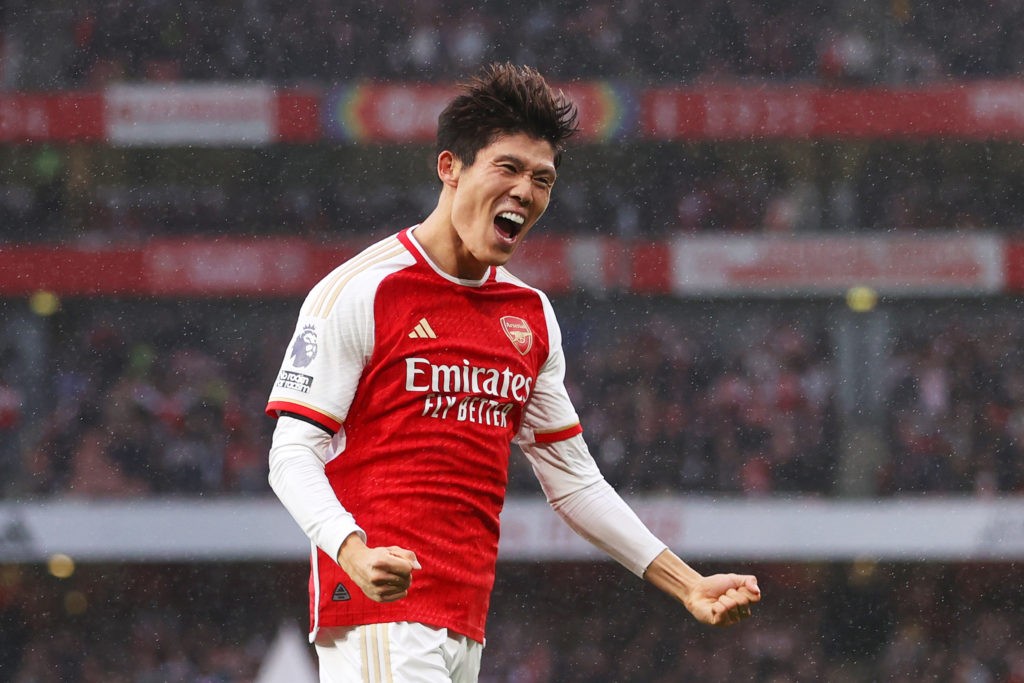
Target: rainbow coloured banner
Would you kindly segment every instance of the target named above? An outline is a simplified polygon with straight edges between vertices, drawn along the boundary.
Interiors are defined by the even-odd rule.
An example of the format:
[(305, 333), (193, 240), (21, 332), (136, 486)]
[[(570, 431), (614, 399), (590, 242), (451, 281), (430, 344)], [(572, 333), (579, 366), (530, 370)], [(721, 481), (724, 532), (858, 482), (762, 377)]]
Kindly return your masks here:
[[(326, 94), (323, 109), (323, 128), (327, 138), (356, 143), (428, 143), (434, 140), (437, 117), (457, 90), (454, 85), (406, 84), (387, 84), (360, 82), (338, 86)], [(558, 85), (578, 106), (580, 115), (580, 135), (582, 140), (600, 142), (633, 136), (638, 121), (637, 98), (630, 89), (610, 82), (593, 82)]]

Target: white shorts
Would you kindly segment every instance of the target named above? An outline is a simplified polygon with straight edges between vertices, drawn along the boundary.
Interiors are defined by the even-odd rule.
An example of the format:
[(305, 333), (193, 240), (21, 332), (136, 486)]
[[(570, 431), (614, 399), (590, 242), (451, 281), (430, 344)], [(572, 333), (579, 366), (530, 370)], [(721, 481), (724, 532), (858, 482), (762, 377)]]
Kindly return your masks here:
[(321, 683), (476, 683), (478, 679), (483, 645), (471, 639), (444, 629), (411, 622), (397, 622), (348, 627), (321, 628), (315, 641)]

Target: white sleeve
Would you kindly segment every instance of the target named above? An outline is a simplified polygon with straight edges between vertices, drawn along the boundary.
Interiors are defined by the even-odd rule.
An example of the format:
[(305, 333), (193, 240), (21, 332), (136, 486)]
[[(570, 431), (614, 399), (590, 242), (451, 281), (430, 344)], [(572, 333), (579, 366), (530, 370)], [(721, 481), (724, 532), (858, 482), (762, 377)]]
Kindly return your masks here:
[[(312, 289), (303, 304), (296, 324), (295, 335), (285, 355), (268, 401), (267, 412), (275, 417), (286, 411), (309, 418), (333, 432), (339, 431), (346, 417), (366, 363), (373, 353), (375, 338), (374, 302), (381, 277), (388, 272), (383, 266), (378, 270), (363, 268), (363, 260), (353, 260), (338, 267)], [(394, 239), (395, 249), (406, 249)]]
[(330, 435), (315, 425), (283, 415), (277, 421), (269, 457), (269, 480), (273, 490), (306, 535), (318, 547), (336, 561), (341, 544), (352, 533), (358, 533), (365, 543), (366, 534), (356, 523), (354, 518), (342, 505), (329, 484), (324, 468), (329, 456)]
[(515, 439), (518, 444), (535, 442), (553, 442), (581, 432), (580, 421), (566, 390), (564, 381), (566, 369), (560, 328), (547, 296), (541, 295), (548, 329), (549, 354), (542, 367), (524, 411), (522, 424)]
[(667, 546), (653, 534), (602, 476), (582, 436), (574, 437), (552, 443), (520, 443), (522, 448), (530, 462), (550, 505), (574, 531), (641, 578), (650, 564)]

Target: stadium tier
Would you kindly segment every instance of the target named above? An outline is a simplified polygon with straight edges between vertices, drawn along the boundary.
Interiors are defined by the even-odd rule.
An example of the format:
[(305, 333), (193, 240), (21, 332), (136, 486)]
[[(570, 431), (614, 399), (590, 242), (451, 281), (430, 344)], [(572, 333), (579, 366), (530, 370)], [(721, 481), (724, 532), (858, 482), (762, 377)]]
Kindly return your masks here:
[(754, 571), (765, 593), (762, 609), (733, 631), (705, 630), (573, 534), (547, 507), (525, 457), (514, 451), (481, 683), (665, 683), (683, 681), (1024, 681), (1024, 575), (1024, 237), (1024, 11), (1019, 3), (884, 2), (636, 2), (436, 3), (249, 0), (154, 2), (11, 0), (0, 4), (0, 681), (299, 682), (314, 666), (304, 635), (309, 543), (267, 487), (267, 452), (273, 423), (262, 413), (302, 296), (321, 276), (371, 242), (422, 218), (437, 198), (431, 148), (437, 117), (458, 79), (493, 59), (536, 64), (580, 106), (582, 132), (560, 168), (555, 200), (510, 270), (551, 294), (569, 360), (566, 381), (596, 461), (654, 531), (702, 571)]

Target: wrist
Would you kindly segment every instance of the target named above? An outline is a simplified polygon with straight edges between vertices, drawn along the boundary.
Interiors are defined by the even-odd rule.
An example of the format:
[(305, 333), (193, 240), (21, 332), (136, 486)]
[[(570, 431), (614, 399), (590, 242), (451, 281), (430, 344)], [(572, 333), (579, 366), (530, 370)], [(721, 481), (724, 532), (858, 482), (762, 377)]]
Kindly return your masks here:
[(336, 557), (336, 561), (342, 569), (349, 573), (349, 567), (354, 557), (368, 548), (358, 532), (352, 532), (343, 540), (340, 546)]
[(703, 576), (667, 548), (655, 558), (648, 567), (644, 574), (644, 579), (664, 592), (670, 595), (689, 608), (691, 603), (695, 588)]

